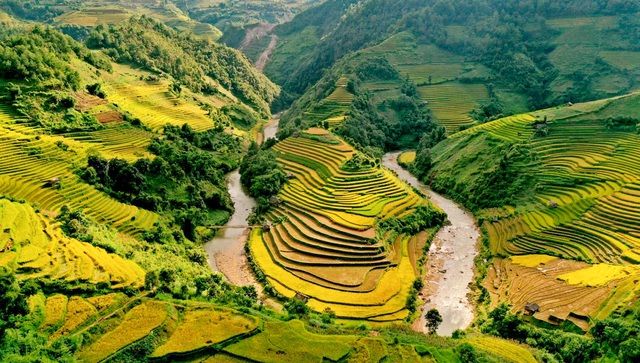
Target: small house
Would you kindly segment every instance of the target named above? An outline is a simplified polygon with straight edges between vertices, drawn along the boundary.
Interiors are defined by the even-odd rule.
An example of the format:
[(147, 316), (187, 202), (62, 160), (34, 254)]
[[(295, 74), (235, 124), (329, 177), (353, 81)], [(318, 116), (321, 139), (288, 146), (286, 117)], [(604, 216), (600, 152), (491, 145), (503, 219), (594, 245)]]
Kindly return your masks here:
[(527, 303), (524, 308), (525, 312), (525, 314), (530, 316), (540, 311), (540, 308), (538, 304), (534, 303)]

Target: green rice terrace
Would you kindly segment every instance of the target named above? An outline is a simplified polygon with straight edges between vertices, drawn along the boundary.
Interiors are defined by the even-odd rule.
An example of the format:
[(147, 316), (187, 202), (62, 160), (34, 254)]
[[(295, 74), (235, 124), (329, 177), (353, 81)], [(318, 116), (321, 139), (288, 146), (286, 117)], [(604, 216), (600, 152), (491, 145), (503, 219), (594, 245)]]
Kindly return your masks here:
[[(637, 295), (638, 261), (637, 192), (639, 139), (634, 126), (624, 126), (625, 115), (637, 115), (640, 98), (637, 93), (625, 96), (587, 103), (555, 108), (500, 119), (453, 135), (448, 141), (437, 146), (431, 177), (436, 188), (447, 188), (460, 199), (471, 198), (470, 191), (483, 184), (482, 168), (500, 168), (521, 173), (499, 187), (515, 190), (513, 198), (492, 202), (491, 208), (482, 208), (484, 201), (478, 201), (476, 215), (483, 219), (490, 253), (499, 257), (489, 271), (486, 287), (496, 302), (505, 298), (514, 304), (514, 309), (522, 309), (527, 302), (535, 301), (540, 309), (532, 317), (555, 324), (569, 321), (586, 330), (595, 319), (602, 319), (619, 306), (633, 303)], [(504, 160), (498, 165), (486, 157), (500, 149)], [(452, 172), (468, 176), (465, 183), (454, 182), (450, 177)], [(487, 144), (495, 146), (492, 150), (485, 148)]]

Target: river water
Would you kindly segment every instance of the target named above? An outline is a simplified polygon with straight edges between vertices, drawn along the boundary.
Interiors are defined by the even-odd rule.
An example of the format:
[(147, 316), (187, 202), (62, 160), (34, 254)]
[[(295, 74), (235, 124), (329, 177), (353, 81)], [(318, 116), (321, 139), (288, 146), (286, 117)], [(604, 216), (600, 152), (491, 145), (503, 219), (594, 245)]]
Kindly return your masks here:
[[(256, 281), (244, 252), (244, 246), (250, 230), (247, 220), (256, 203), (254, 199), (250, 197), (241, 183), (239, 170), (235, 170), (226, 176), (228, 190), (234, 205), (235, 211), (224, 228), (220, 229), (214, 238), (204, 246), (209, 258), (209, 264), (212, 270), (223, 274), (229, 282), (239, 286), (248, 285), (254, 285), (259, 291), (261, 285)], [(279, 124), (279, 114), (276, 114), (264, 127), (259, 142), (275, 137)]]
[(252, 209), (255, 205), (255, 201), (247, 193), (244, 189), (240, 181), (240, 172), (236, 170), (227, 175), (227, 187), (235, 207), (235, 211), (226, 226), (218, 231), (217, 235), (211, 240), (204, 247), (209, 257), (209, 263), (212, 270), (220, 272), (232, 283), (240, 286), (245, 285), (255, 284), (256, 282), (250, 269), (244, 250), (244, 244), (247, 238), (249, 230), (247, 219)]
[(471, 286), (474, 275), (474, 260), (478, 253), (478, 243), (480, 234), (472, 215), (459, 205), (451, 200), (429, 189), (414, 176), (398, 164), (397, 159), (400, 152), (387, 153), (383, 158), (383, 164), (388, 168), (396, 172), (399, 177), (429, 196), (432, 202), (446, 212), (450, 223), (439, 230), (430, 247), (426, 264), (425, 287), (421, 293), (421, 298), (425, 301), (420, 319), (415, 320), (414, 330), (426, 332), (424, 315), (429, 309), (436, 308), (444, 318), (437, 332), (438, 335), (449, 336), (457, 329), (465, 329), (472, 323), (474, 315), (474, 307), (470, 300)]

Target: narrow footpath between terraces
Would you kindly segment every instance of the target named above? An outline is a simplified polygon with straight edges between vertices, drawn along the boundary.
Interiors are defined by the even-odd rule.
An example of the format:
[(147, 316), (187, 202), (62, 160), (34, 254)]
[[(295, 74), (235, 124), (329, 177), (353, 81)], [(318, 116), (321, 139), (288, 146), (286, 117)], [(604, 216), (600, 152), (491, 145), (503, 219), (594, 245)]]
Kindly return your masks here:
[(398, 176), (430, 197), (431, 201), (447, 213), (450, 224), (445, 225), (437, 234), (429, 250), (426, 265), (425, 287), (420, 295), (425, 302), (420, 319), (417, 319), (413, 327), (417, 331), (426, 332), (424, 315), (429, 309), (436, 308), (443, 317), (443, 321), (438, 330), (438, 335), (449, 336), (457, 329), (465, 329), (472, 323), (474, 315), (474, 307), (469, 298), (470, 288), (474, 275), (474, 260), (478, 253), (478, 246), (480, 235), (473, 216), (456, 203), (439, 194), (432, 191), (406, 170), (398, 164), (397, 159), (399, 152), (387, 153), (383, 158), (383, 164), (388, 168), (396, 172)]

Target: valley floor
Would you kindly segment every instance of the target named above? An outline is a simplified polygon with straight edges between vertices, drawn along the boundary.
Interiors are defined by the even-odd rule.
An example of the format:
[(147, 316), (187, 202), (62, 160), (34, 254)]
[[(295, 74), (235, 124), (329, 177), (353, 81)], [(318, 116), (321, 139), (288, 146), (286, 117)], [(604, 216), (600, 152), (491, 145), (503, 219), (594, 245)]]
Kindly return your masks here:
[(425, 279), (425, 286), (421, 294), (422, 298), (426, 299), (420, 319), (417, 319), (413, 326), (415, 330), (426, 332), (424, 313), (432, 308), (436, 308), (442, 315), (443, 321), (438, 330), (438, 335), (451, 335), (455, 330), (468, 328), (474, 317), (474, 308), (469, 298), (470, 288), (474, 275), (474, 260), (478, 253), (478, 244), (480, 233), (473, 216), (459, 205), (451, 200), (430, 190), (410, 173), (398, 164), (399, 152), (385, 154), (383, 161), (384, 166), (397, 173), (400, 178), (428, 195), (431, 201), (446, 212), (450, 223), (441, 228), (435, 237), (430, 247), (427, 260), (427, 275)]

